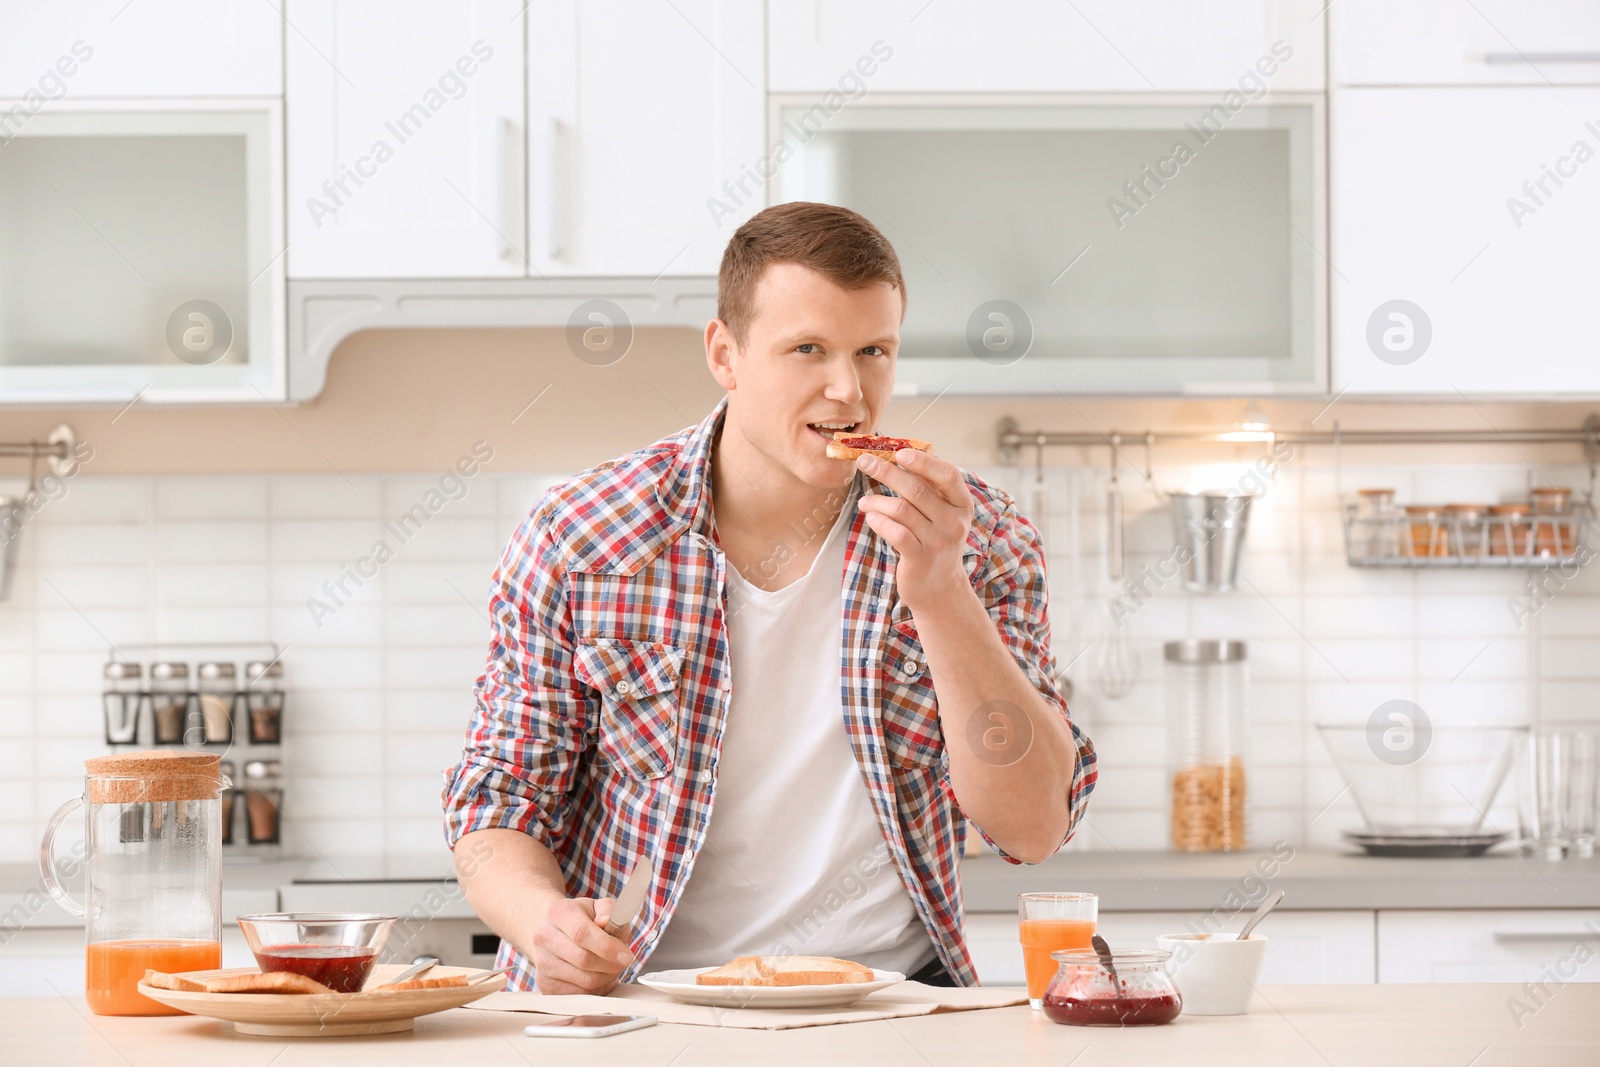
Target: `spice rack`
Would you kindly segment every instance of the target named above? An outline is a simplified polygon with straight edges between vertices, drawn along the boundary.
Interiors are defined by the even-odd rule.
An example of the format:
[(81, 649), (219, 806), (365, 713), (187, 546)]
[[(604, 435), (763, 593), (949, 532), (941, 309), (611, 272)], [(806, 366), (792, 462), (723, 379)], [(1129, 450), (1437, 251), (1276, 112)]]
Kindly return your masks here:
[(1462, 512), (1447, 508), (1422, 514), (1363, 514), (1362, 504), (1347, 501), (1343, 506), (1346, 553), (1350, 566), (1369, 568), (1567, 568), (1581, 566), (1594, 556), (1589, 540), (1595, 517), (1591, 496), (1574, 501), (1565, 514), (1538, 514), (1525, 507), (1506, 507), (1503, 514)]
[[(281, 648), (271, 642), (127, 645), (116, 648), (104, 668), (103, 713), (106, 744), (111, 747), (176, 748), (215, 752), (222, 758), (222, 773), (234, 784), (222, 796), (222, 842), (226, 854), (266, 859), (280, 855), (282, 843), (284, 673)], [(149, 653), (135, 660), (129, 653)]]

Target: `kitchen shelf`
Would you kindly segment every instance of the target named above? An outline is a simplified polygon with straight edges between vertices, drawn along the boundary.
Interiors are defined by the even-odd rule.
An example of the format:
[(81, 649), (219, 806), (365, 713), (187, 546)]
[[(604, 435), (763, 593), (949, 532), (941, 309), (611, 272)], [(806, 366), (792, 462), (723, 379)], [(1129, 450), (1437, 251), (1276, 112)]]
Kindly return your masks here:
[(1344, 529), (1347, 560), (1352, 567), (1429, 569), (1518, 568), (1579, 568), (1594, 555), (1588, 542), (1595, 515), (1590, 499), (1574, 501), (1569, 515), (1488, 515), (1469, 520), (1451, 516), (1429, 519), (1405, 515), (1359, 516), (1357, 504), (1344, 504)]

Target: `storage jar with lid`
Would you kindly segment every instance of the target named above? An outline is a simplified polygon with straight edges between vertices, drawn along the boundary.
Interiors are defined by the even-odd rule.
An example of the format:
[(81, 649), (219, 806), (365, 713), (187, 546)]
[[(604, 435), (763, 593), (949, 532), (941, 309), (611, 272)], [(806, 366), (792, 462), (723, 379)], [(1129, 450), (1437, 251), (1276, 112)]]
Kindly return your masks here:
[(247, 842), (252, 845), (281, 845), (282, 819), (281, 815), (282, 795), (281, 781), (282, 767), (279, 760), (253, 760), (244, 764), (245, 787), (244, 801)]
[(1169, 765), (1171, 777), (1171, 835), (1173, 849), (1194, 852), (1228, 852), (1247, 848), (1246, 730), (1248, 714), (1248, 686), (1247, 647), (1243, 641), (1185, 639), (1164, 645), (1167, 690)]
[(1182, 1012), (1182, 998), (1166, 967), (1172, 953), (1158, 949), (1114, 949), (1106, 957), (1093, 950), (1073, 949), (1051, 953), (1060, 966), (1045, 993), (1042, 1010), (1052, 1021), (1068, 1025), (1105, 1026), (1117, 1027), (1155, 1025), (1171, 1022)]
[(280, 658), (269, 661), (253, 661), (246, 664), (244, 696), (247, 721), (247, 735), (252, 745), (281, 744), (285, 698), (283, 686), (284, 669)]
[(138, 740), (139, 714), (142, 700), (143, 674), (141, 664), (114, 660), (105, 665), (103, 671), (103, 699), (105, 723), (105, 737), (107, 745), (135, 744)]
[[(146, 969), (175, 972), (215, 968), (221, 965), (221, 796), (230, 784), (219, 772), (218, 754), (157, 749), (88, 759), (84, 794), (63, 804), (50, 819), (41, 844), (40, 865), (44, 885), (62, 907), (85, 920), (87, 945), (85, 994), (91, 1011), (104, 1015), (152, 1015), (183, 1014), (141, 995), (136, 988)], [(54, 839), (66, 819), (80, 806), (84, 808), (84, 854), (56, 860)], [(68, 888), (81, 883), (86, 898), (81, 903)]]
[(165, 661), (152, 663), (150, 673), (151, 703), (154, 741), (158, 744), (180, 744), (203, 739), (203, 733), (189, 735), (191, 725), (198, 725), (198, 701), (189, 686), (189, 668), (187, 663)]
[(1400, 555), (1398, 524), (1395, 519), (1398, 514), (1395, 501), (1396, 491), (1392, 488), (1365, 488), (1358, 490), (1356, 515), (1358, 534), (1354, 548), (1369, 562), (1392, 559)]
[(236, 668), (232, 662), (202, 662), (197, 667), (197, 697), (200, 715), (201, 735), (206, 743), (231, 743), (233, 739), (234, 707), (236, 695)]

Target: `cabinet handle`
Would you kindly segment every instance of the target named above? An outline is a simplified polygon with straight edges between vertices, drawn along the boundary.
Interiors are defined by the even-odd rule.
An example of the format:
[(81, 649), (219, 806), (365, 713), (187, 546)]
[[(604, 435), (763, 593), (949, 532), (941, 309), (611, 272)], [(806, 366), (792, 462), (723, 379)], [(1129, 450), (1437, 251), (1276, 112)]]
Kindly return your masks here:
[[(503, 240), (500, 257), (514, 261), (523, 257), (511, 234), (520, 216), (519, 203), (524, 195), (520, 178), (521, 168), (518, 161), (522, 155), (518, 125), (510, 119), (503, 116), (497, 119), (497, 138), (499, 193), (500, 234)], [(525, 232), (521, 241), (526, 241)]]
[(550, 115), (545, 125), (545, 148), (547, 181), (546, 256), (551, 260), (558, 259), (564, 254), (561, 239), (561, 219), (563, 172), (561, 160), (562, 133), (560, 119)]
[(1562, 64), (1600, 64), (1600, 52), (1549, 52), (1545, 53), (1491, 52), (1484, 55), (1484, 62), (1493, 65), (1529, 65), (1541, 63)]
[(1595, 932), (1586, 930), (1570, 930), (1568, 931), (1495, 931), (1492, 936), (1494, 941), (1499, 944), (1528, 944), (1554, 942), (1559, 942), (1564, 944), (1587, 943), (1595, 937)]

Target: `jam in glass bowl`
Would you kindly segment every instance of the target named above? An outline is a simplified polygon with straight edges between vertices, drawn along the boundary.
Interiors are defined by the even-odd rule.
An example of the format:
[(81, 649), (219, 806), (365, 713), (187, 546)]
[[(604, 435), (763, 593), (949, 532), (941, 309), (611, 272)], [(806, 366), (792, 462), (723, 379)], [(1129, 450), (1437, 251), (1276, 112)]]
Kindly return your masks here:
[(1069, 1025), (1100, 1026), (1137, 1026), (1167, 1024), (1181, 1013), (1182, 999), (1165, 966), (1172, 953), (1162, 950), (1138, 949), (1112, 950), (1109, 959), (1115, 971), (1115, 980), (1097, 951), (1076, 949), (1051, 953), (1059, 967), (1043, 998), (1043, 1012), (1054, 1022)]
[(262, 972), (288, 971), (305, 975), (340, 993), (361, 992), (396, 916), (367, 913), (324, 913), (302, 912), (238, 916), (238, 924)]

